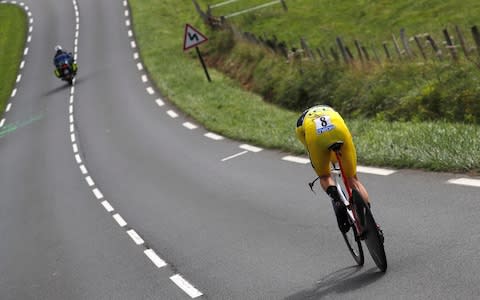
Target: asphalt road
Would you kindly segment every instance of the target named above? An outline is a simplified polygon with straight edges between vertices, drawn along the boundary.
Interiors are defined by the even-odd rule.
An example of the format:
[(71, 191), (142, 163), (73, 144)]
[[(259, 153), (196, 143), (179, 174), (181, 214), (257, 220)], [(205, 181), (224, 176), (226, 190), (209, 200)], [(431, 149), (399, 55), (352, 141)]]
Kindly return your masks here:
[[(389, 268), (385, 274), (379, 272), (367, 253), (364, 267), (356, 267), (337, 229), (328, 198), (321, 193), (312, 194), (305, 185), (314, 175), (309, 165), (282, 160), (286, 153), (256, 149), (225, 139), (218, 140), (163, 99), (151, 86), (140, 62), (129, 23), (130, 13), (122, 0), (85, 0), (79, 1), (24, 1), (32, 15), (33, 27), (22, 74), (0, 133), (0, 237), (0, 299), (237, 299), (434, 299), (478, 299), (480, 292), (480, 258), (479, 187), (451, 184), (446, 181), (463, 175), (402, 170), (386, 176), (370, 174), (359, 175), (369, 191), (375, 213), (384, 230)], [(53, 46), (60, 44), (78, 54), (79, 74), (73, 90), (54, 77), (52, 67)]]

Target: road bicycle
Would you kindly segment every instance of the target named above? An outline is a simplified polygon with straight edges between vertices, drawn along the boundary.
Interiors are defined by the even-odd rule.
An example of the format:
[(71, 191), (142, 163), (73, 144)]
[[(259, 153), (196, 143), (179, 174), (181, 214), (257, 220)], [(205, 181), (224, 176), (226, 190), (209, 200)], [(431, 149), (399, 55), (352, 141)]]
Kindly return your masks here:
[[(337, 159), (337, 163), (332, 165), (332, 175), (340, 195), (341, 200), (347, 208), (348, 217), (350, 225), (350, 229), (345, 233), (341, 231), (344, 239), (351, 254), (358, 265), (361, 266), (364, 264), (364, 254), (361, 241), (364, 241), (372, 258), (379, 269), (384, 273), (387, 268), (387, 261), (384, 248), (384, 240), (383, 233), (376, 223), (370, 208), (366, 205), (358, 191), (350, 187), (342, 167), (341, 158), (341, 148), (344, 142), (336, 142), (329, 147), (329, 150), (334, 152)], [(313, 191), (313, 185), (316, 180), (308, 184)]]

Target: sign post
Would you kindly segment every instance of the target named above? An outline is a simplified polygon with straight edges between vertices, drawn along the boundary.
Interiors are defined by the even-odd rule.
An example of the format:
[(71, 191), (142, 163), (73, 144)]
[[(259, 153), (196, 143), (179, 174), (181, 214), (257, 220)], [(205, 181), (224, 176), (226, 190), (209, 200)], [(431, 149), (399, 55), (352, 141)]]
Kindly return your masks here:
[(208, 39), (208, 38), (193, 27), (189, 24), (186, 24), (185, 26), (184, 41), (184, 45), (183, 50), (186, 51), (194, 47), (195, 47), (198, 56), (201, 63), (203, 67), (207, 78), (209, 82), (211, 82), (211, 78), (210, 77), (205, 63), (198, 47), (198, 45), (199, 45), (209, 40)]

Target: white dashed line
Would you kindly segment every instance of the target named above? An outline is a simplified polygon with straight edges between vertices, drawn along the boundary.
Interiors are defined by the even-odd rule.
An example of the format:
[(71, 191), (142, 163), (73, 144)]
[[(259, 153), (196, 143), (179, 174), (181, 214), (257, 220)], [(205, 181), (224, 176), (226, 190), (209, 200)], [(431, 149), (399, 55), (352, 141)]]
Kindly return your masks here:
[(204, 136), (213, 140), (222, 140), (225, 138), (221, 136), (210, 132), (209, 132), (205, 134), (204, 135)]
[(70, 115), (69, 118), (70, 123), (74, 123), (74, 119), (73, 115)]
[(361, 166), (357, 166), (357, 172), (362, 173), (378, 175), (387, 176), (392, 174), (396, 172), (395, 170), (391, 170), (378, 168), (368, 167)]
[(11, 98), (15, 97), (17, 91), (16, 87), (15, 90), (14, 88), (11, 94)]
[(167, 265), (165, 261), (164, 261), (156, 254), (154, 250), (150, 249), (148, 249), (144, 251), (145, 255), (154, 263), (157, 268), (161, 268)]
[(70, 132), (73, 133), (74, 131), (74, 124), (70, 124)]
[(128, 28), (130, 26), (130, 22), (131, 21), (127, 20), (126, 19), (125, 24)]
[(94, 181), (93, 180), (90, 176), (86, 176), (85, 179), (87, 183), (90, 187), (95, 185)]
[(97, 199), (99, 200), (103, 198), (103, 195), (98, 188), (93, 189), (92, 191)]
[(131, 229), (132, 230), (128, 230), (127, 233), (137, 245), (141, 245), (144, 244), (144, 240), (137, 234), (135, 230)]
[(71, 139), (72, 143), (76, 141), (75, 134), (72, 133), (71, 135)]
[(452, 184), (468, 186), (480, 187), (480, 180), (478, 179), (463, 178), (460, 178), (456, 179), (451, 179), (447, 181), (448, 183)]
[(27, 46), (24, 51), (24, 55), (27, 55), (29, 50), (29, 49)]
[(107, 212), (111, 212), (115, 210), (114, 209), (110, 204), (108, 201), (105, 200), (101, 202), (101, 203), (107, 211)]
[(143, 70), (143, 65), (141, 63), (137, 63), (137, 69), (139, 70)]
[(246, 144), (241, 144), (243, 145), (238, 146), (242, 149), (252, 152), (257, 153), (263, 150), (264, 149), (260, 148)]
[(225, 158), (221, 159), (222, 162), (229, 160), (242, 155), (247, 153), (250, 152), (246, 150), (244, 151), (243, 151), (239, 153), (235, 154)]
[(154, 89), (151, 87), (147, 87), (146, 89), (148, 94), (153, 95), (154, 93)]
[(178, 115), (175, 111), (171, 110), (168, 110), (166, 113), (172, 118), (177, 118), (178, 116)]
[(130, 41), (132, 42), (129, 44), (131, 44), (131, 48), (136, 48), (136, 43), (134, 41)]
[(139, 57), (139, 55), (136, 51), (133, 55), (134, 60), (137, 60)]
[(20, 65), (20, 69), (23, 69), (25, 64), (25, 61), (22, 61)]
[(123, 1), (123, 5), (126, 6), (127, 6), (127, 1)]
[(75, 154), (78, 153), (78, 147), (76, 143), (73, 143), (72, 146), (73, 151)]
[(141, 79), (142, 77), (142, 82), (144, 82), (144, 83), (148, 81), (148, 79), (146, 75), (142, 75)]
[(12, 104), (11, 103), (7, 103), (9, 104), (6, 106), (5, 112), (9, 112), (11, 108)]
[(32, 33), (33, 29), (33, 26), (30, 26), (29, 29), (29, 33)]
[(30, 43), (32, 38), (32, 37), (30, 34), (27, 39), (27, 43)]
[(164, 102), (160, 99), (156, 99), (156, 102), (159, 107), (160, 107), (164, 106)]
[(307, 158), (292, 156), (286, 156), (281, 158), (283, 159), (281, 160), (303, 164), (307, 164), (310, 163), (310, 160)]
[(76, 162), (79, 164), (83, 163), (82, 162), (81, 156), (78, 154), (76, 154), (75, 157)]
[(88, 171), (85, 166), (86, 165), (80, 165), (80, 169), (83, 175), (85, 175), (89, 172)]
[(5, 118), (3, 118), (0, 122), (0, 128), (4, 126), (5, 122)]
[(189, 122), (186, 122), (182, 124), (183, 126), (191, 130), (198, 128), (199, 127)]
[(180, 275), (178, 274), (177, 274), (169, 278), (174, 282), (174, 283), (192, 298), (196, 298), (203, 295), (201, 292), (194, 287)]
[(16, 83), (19, 83), (21, 81), (22, 75), (20, 74), (17, 76)]
[(72, 104), (73, 104), (74, 96), (72, 95), (71, 94), (69, 103)]
[(118, 214), (113, 215), (113, 217), (120, 227), (123, 227), (127, 225), (126, 221), (117, 213)]
[(73, 112), (73, 105), (71, 105), (73, 104), (69, 105), (69, 114), (72, 114)]
[(133, 33), (132, 30), (128, 30), (128, 36), (131, 37), (132, 37)]
[(124, 13), (125, 17), (128, 17), (129, 15), (129, 11), (127, 10), (126, 9)]

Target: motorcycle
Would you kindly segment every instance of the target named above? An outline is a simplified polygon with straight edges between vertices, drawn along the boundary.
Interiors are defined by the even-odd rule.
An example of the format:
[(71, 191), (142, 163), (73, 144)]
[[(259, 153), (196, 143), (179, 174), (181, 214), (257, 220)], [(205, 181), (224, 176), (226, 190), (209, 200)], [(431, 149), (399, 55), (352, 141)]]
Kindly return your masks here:
[(58, 78), (62, 78), (60, 79), (69, 83), (69, 85), (73, 85), (73, 80), (76, 74), (78, 68), (76, 64), (76, 63), (69, 64), (69, 63), (70, 62), (66, 61), (62, 63), (61, 63), (58, 69), (55, 70), (55, 74)]

